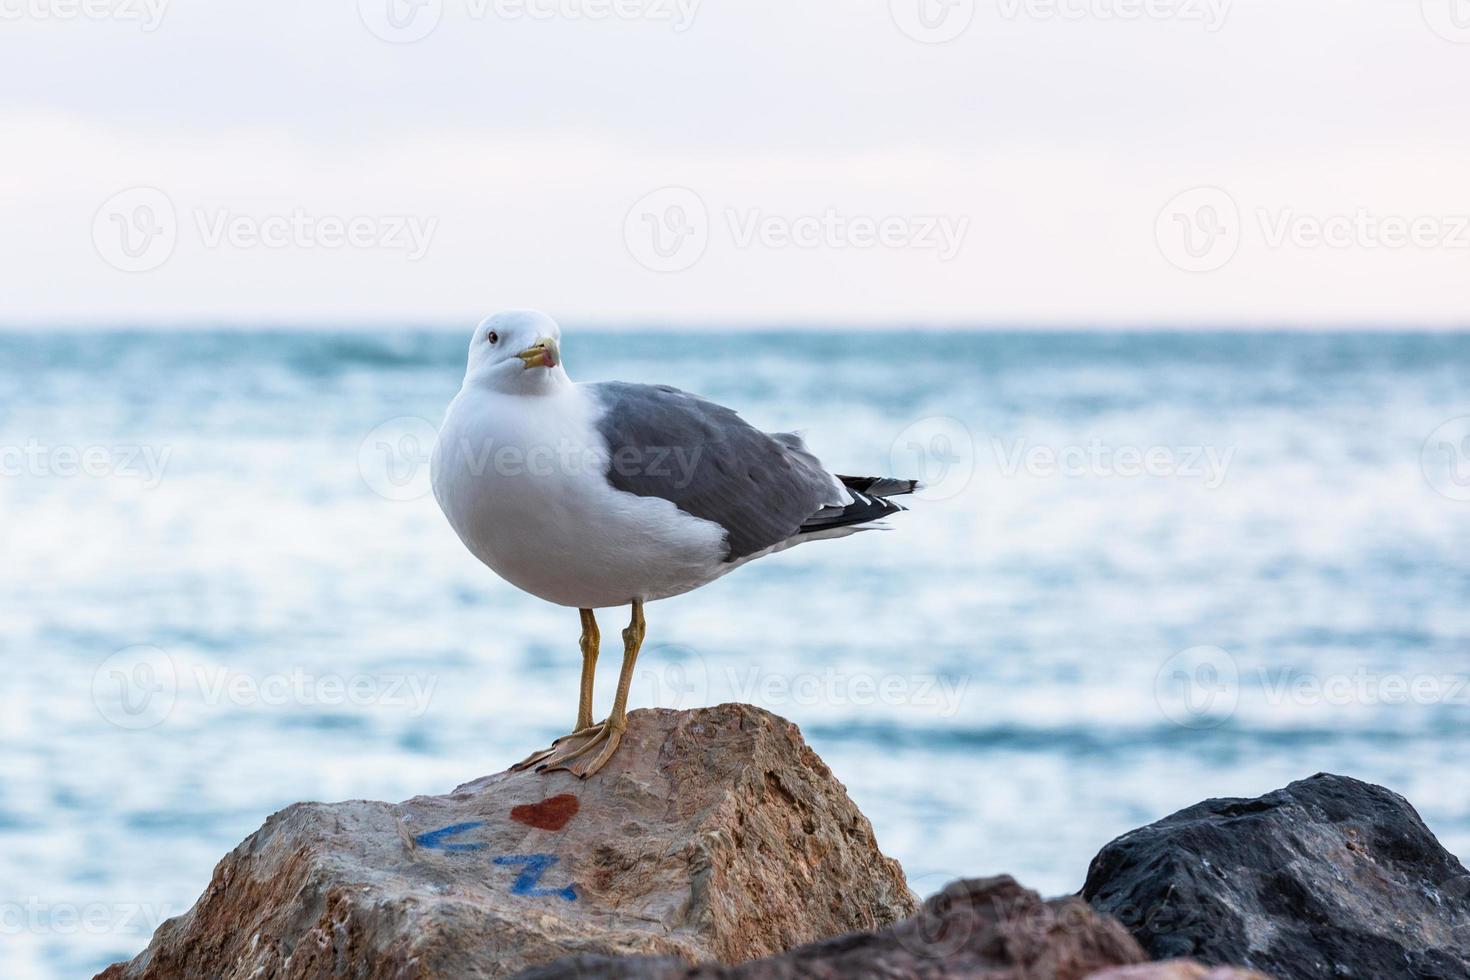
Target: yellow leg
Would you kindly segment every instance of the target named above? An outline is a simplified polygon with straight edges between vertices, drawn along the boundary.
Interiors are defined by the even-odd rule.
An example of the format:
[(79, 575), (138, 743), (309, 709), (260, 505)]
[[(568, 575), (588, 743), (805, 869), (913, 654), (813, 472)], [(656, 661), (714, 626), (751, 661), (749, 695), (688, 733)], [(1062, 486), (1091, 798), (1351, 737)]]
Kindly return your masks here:
[(589, 609), (580, 609), (582, 628), (580, 644), (583, 661), (580, 690), (578, 717), (574, 733), (592, 726), (592, 706), (595, 671), (599, 650), (600, 636), (593, 611)]
[(593, 611), (589, 609), (580, 609), (582, 628), (580, 645), (583, 661), (580, 686), (578, 715), (576, 725), (571, 734), (556, 739), (550, 748), (538, 751), (511, 767), (511, 771), (520, 771), (553, 756), (559, 744), (593, 727), (592, 716), (592, 705), (596, 663), (598, 659), (600, 636)]
[[(646, 632), (642, 600), (634, 600), (630, 625), (623, 631), (624, 657), (612, 710), (607, 720), (585, 733), (586, 741), (569, 751), (559, 751), (536, 766), (539, 773), (564, 769), (583, 779), (597, 772), (612, 758), (618, 747), (626, 727), (626, 707), (637, 657)], [(597, 748), (601, 749), (594, 758), (587, 758)]]

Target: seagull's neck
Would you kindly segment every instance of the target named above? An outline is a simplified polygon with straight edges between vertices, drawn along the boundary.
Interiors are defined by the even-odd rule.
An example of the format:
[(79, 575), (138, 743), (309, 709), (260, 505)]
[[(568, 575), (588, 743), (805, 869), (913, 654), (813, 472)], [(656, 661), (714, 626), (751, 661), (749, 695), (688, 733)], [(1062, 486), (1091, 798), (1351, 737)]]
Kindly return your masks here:
[(463, 387), (465, 391), (478, 391), (503, 395), (532, 396), (544, 397), (564, 394), (576, 388), (561, 364), (551, 368), (536, 368), (528, 370), (517, 370), (513, 373), (491, 372), (482, 375), (472, 373), (466, 377)]

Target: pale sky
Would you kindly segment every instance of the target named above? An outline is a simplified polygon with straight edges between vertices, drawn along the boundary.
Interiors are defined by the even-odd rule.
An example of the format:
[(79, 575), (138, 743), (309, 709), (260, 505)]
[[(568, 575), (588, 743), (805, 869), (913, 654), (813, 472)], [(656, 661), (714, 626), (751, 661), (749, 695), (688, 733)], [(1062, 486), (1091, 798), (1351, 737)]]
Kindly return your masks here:
[(536, 306), (577, 322), (908, 324), (1438, 326), (1470, 323), (1470, 0), (429, 0), (0, 0), (0, 323), (15, 324), (465, 323), (499, 307)]

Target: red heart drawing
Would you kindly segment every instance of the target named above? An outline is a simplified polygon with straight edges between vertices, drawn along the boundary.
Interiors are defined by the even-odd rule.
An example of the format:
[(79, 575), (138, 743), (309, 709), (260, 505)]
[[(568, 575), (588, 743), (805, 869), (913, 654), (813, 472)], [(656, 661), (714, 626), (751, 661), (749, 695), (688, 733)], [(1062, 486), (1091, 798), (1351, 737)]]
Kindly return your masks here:
[(579, 810), (579, 802), (576, 796), (569, 794), (561, 794), (536, 803), (515, 806), (510, 813), (511, 819), (538, 829), (557, 831), (566, 826)]

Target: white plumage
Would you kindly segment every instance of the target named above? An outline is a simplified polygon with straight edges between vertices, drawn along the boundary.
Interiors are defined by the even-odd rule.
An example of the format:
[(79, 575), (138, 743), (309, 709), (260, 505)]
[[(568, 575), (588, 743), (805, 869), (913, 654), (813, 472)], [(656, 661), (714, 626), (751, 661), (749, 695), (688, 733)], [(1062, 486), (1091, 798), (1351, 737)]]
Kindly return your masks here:
[[(757, 558), (805, 541), (850, 534), (902, 509), (884, 498), (913, 490), (912, 481), (834, 476), (791, 434), (763, 434), (721, 406), (666, 386), (572, 383), (561, 363), (558, 326), (542, 313), (519, 311), (494, 315), (476, 327), (463, 386), (448, 408), (431, 461), (434, 496), (457, 534), (476, 557), (508, 582), (540, 598), (581, 610), (583, 669), (577, 724), (572, 734), (521, 763), (589, 776), (613, 756), (621, 737), (633, 667), (644, 635), (643, 603), (691, 591)], [(599, 639), (593, 609), (632, 605), (617, 693), (608, 720), (594, 726), (590, 706)]]

